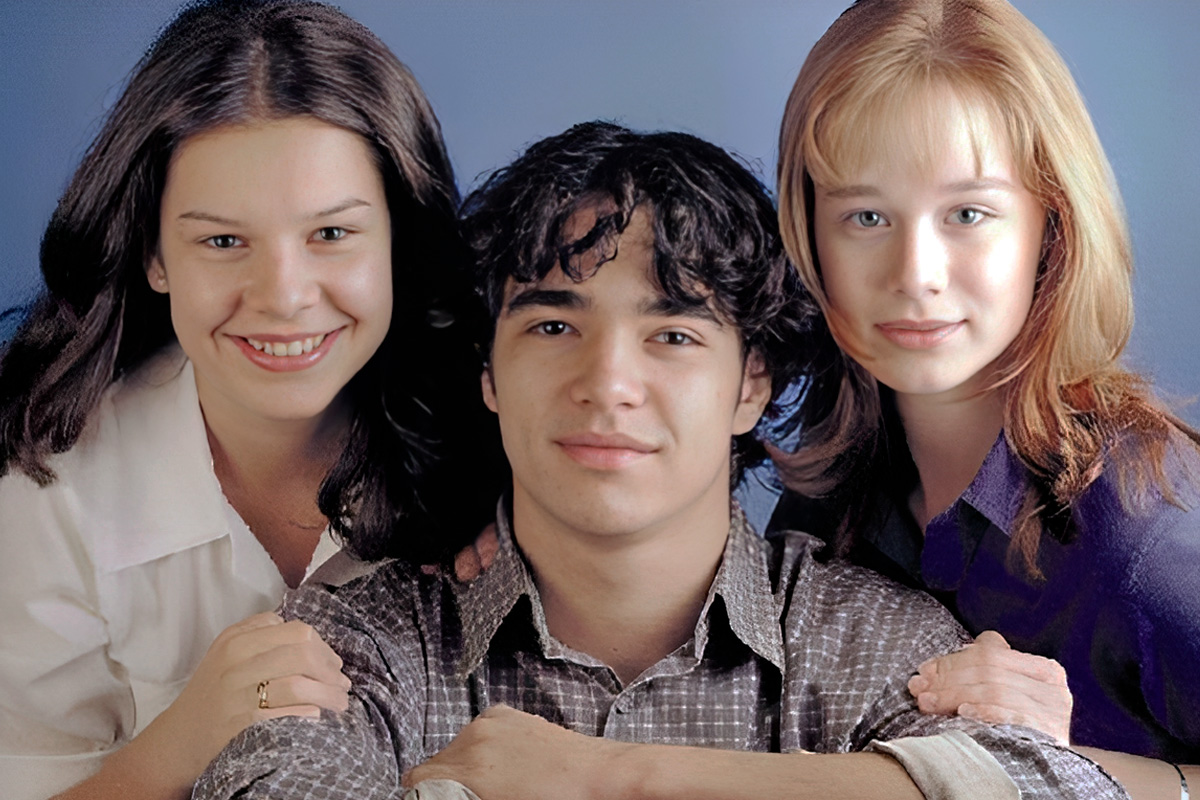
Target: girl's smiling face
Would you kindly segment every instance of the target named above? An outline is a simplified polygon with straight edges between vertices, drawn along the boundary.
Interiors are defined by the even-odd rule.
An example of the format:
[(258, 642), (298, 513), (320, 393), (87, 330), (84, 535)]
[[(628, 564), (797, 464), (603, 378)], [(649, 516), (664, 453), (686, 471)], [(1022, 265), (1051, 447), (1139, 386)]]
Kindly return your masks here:
[(375, 352), (389, 328), (392, 308), (391, 229), (382, 178), (366, 143), (355, 133), (309, 118), (298, 117), (243, 126), (223, 127), (188, 139), (176, 150), (170, 166), (161, 206), (160, 247), (147, 272), (151, 287), (169, 294), (172, 322), (181, 346), (194, 365), (198, 391), (206, 416), (231, 413), (244, 421), (317, 419), (329, 409), (335, 398)]
[(1023, 185), (1008, 143), (992, 116), (969, 108), (950, 90), (929, 89), (906, 116), (876, 135), (877, 145), (858, 167), (844, 171), (835, 185), (816, 183), (813, 226), (820, 273), (830, 307), (830, 323), (840, 342), (877, 380), (902, 395), (937, 395), (950, 400), (968, 397), (987, 387), (994, 377), (992, 365), (1018, 335), (1031, 309), (1047, 214), (1041, 202)]

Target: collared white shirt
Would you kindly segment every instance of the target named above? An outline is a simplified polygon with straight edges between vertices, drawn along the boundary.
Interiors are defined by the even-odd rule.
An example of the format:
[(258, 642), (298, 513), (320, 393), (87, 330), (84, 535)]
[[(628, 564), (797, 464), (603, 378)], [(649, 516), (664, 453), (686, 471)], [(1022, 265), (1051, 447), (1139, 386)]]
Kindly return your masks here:
[[(216, 636), (233, 622), (278, 607), (286, 586), (275, 564), (224, 496), (214, 472), (191, 363), (173, 346), (108, 391), (75, 447), (51, 461), (58, 479), (45, 489), (14, 469), (0, 481), (0, 796), (6, 800), (45, 799), (97, 771), (103, 758), (142, 730), (177, 697)], [(320, 539), (308, 573), (338, 550), (327, 529)]]

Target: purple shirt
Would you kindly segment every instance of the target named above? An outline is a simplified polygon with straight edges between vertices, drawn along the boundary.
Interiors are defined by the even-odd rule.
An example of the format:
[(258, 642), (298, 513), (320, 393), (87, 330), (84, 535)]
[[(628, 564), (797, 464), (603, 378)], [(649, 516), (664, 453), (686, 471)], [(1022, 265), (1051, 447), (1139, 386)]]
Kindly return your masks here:
[[(1038, 559), (1046, 580), (1028, 578), (1018, 558), (1012, 572), (1005, 565), (1010, 536), (1029, 479), (1027, 471), (1000, 436), (962, 497), (928, 523), (924, 537), (905, 505), (887, 499), (882, 526), (859, 535), (850, 559), (928, 591), (948, 606), (973, 635), (988, 629), (999, 631), (1015, 649), (1054, 658), (1065, 668), (1075, 701), (1071, 729), (1074, 743), (1188, 763), (1200, 763), (1200, 513), (1189, 513), (1166, 502), (1156, 493), (1135, 510), (1124, 509), (1108, 469), (1072, 506), (1078, 536), (1066, 545), (1043, 534)], [(786, 491), (772, 519), (771, 529), (801, 529), (829, 539), (833, 526), (822, 524), (820, 507), (813, 501)], [(1200, 457), (1191, 451), (1168, 468), (1171, 475), (1185, 469), (1200, 477)], [(1196, 507), (1194, 490), (1182, 498), (1189, 507)]]

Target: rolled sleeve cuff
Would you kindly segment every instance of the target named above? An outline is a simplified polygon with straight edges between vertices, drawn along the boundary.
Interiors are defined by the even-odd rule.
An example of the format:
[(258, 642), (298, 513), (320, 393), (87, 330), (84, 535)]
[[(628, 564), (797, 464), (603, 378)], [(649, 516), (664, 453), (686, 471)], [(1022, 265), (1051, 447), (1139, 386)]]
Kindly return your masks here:
[(969, 736), (961, 731), (951, 730), (938, 735), (919, 737), (909, 737), (870, 743), (868, 750), (889, 754), (902, 765), (927, 800), (1019, 800), (1020, 793), (1016, 785), (993, 755)]

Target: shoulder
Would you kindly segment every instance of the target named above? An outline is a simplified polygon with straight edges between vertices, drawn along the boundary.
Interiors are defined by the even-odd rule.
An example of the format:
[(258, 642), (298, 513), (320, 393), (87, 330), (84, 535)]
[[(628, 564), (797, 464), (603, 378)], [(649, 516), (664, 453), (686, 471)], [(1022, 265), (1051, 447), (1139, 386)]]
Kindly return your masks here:
[(777, 590), (786, 604), (785, 624), (790, 628), (823, 627), (849, 642), (867, 632), (892, 642), (937, 640), (936, 647), (950, 648), (969, 639), (944, 606), (926, 593), (906, 587), (874, 571), (842, 560), (817, 558), (824, 545), (820, 539), (800, 532), (790, 531), (773, 534), (770, 538), (778, 571)]
[(373, 641), (398, 641), (416, 636), (422, 638), (431, 630), (442, 626), (443, 617), (453, 613), (453, 600), (448, 581), (438, 572), (427, 573), (400, 560), (362, 562), (343, 551), (333, 557), (298, 588), (287, 593), (280, 613), (286, 618), (297, 618), (312, 625), (332, 647), (338, 649), (338, 642), (348, 637), (362, 636)]
[(228, 527), (223, 499), (212, 466), (191, 366), (177, 346), (168, 347), (112, 386), (102, 398), (75, 446), (50, 460), (58, 478), (44, 490), (19, 475), (6, 475), (0, 495), (5, 514), (27, 503), (29, 522), (40, 529), (70, 530), (93, 556), (98, 570), (113, 571), (145, 562), (224, 536)]

